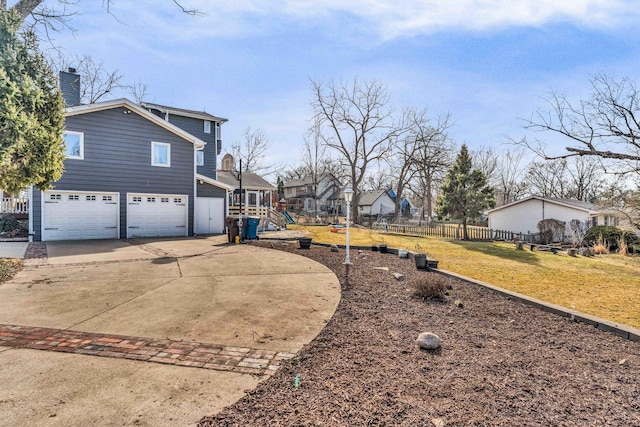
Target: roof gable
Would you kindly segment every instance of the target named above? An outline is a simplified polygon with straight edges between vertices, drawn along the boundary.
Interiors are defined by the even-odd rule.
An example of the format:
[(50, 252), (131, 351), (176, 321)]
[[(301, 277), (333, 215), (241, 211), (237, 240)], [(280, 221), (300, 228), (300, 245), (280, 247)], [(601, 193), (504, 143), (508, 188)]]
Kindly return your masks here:
[(200, 111), (187, 109), (168, 106), (153, 103), (141, 102), (142, 107), (149, 109), (154, 109), (164, 113), (167, 113), (187, 117), (205, 120), (221, 122), (221, 123), (229, 121), (227, 119), (215, 116), (210, 114), (205, 111)]
[(103, 102), (70, 107), (65, 109), (65, 116), (69, 117), (122, 107), (133, 112), (182, 138), (191, 143), (197, 148), (202, 148), (207, 143), (167, 121), (160, 118), (129, 100), (125, 98), (117, 99)]

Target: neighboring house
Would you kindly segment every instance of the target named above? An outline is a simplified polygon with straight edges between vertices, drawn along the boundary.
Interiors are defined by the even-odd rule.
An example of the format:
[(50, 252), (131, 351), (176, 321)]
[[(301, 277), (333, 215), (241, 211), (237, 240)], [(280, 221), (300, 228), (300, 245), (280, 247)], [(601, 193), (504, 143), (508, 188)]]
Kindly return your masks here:
[(361, 191), (358, 206), (359, 215), (378, 216), (393, 215), (395, 208), (395, 202), (387, 190), (375, 190), (371, 191)]
[[(219, 140), (219, 127), (225, 120), (207, 114), (149, 104), (144, 109), (125, 98), (93, 104), (71, 106), (66, 109), (66, 128), (64, 136), (67, 147), (65, 170), (60, 180), (53, 183), (53, 189), (46, 191), (31, 190), (32, 210), (29, 215), (30, 233), (34, 240), (98, 239), (171, 236), (189, 236), (195, 233), (220, 233), (224, 231), (224, 217), (226, 213), (226, 195), (233, 189), (215, 179), (215, 169)], [(64, 94), (68, 103), (80, 98), (72, 95)], [(61, 87), (65, 89), (65, 74), (78, 75), (62, 72)], [(205, 162), (200, 168), (197, 164), (202, 158)], [(210, 121), (209, 130), (214, 129), (209, 133), (205, 121)]]
[(538, 232), (537, 223), (545, 219), (554, 219), (566, 222), (568, 227), (571, 220), (578, 220), (590, 226), (595, 225), (618, 225), (618, 218), (610, 213), (599, 212), (593, 203), (572, 200), (552, 198), (537, 196), (532, 196), (513, 202), (487, 211), (488, 227), (494, 230), (503, 230), (526, 234)]
[(277, 189), (263, 178), (255, 173), (247, 172), (242, 172), (241, 176), (235, 168), (233, 157), (227, 153), (222, 160), (222, 169), (217, 170), (217, 181), (225, 185), (231, 189), (228, 195), (229, 214), (239, 214), (242, 203), (242, 214), (246, 215), (266, 217), (271, 213), (273, 206), (273, 196)]
[(334, 200), (337, 198), (340, 191), (340, 184), (338, 180), (330, 174), (324, 174), (319, 177), (317, 185), (317, 190), (314, 195), (313, 181), (312, 177), (307, 177), (303, 179), (291, 180), (284, 184), (284, 196), (286, 200), (288, 210), (299, 212), (307, 212), (315, 213), (314, 196), (317, 197), (317, 211), (325, 213), (330, 212)]

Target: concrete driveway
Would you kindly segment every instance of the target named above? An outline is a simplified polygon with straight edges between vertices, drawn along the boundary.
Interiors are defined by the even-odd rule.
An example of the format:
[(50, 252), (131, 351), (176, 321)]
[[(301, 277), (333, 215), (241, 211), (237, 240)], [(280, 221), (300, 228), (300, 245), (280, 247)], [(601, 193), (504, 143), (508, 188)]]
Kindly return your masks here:
[[(47, 244), (48, 259), (43, 264), (26, 268), (11, 281), (0, 286), (0, 425), (189, 425), (235, 401), (276, 369), (280, 360), (290, 357), (317, 335), (334, 312), (340, 297), (340, 285), (334, 274), (325, 267), (308, 259), (291, 254), (244, 245), (226, 245), (226, 236), (204, 238), (118, 241), (59, 242)], [(39, 327), (38, 333), (21, 331), (8, 325)], [(41, 334), (30, 342), (18, 333)], [(152, 349), (165, 346), (153, 355)]]

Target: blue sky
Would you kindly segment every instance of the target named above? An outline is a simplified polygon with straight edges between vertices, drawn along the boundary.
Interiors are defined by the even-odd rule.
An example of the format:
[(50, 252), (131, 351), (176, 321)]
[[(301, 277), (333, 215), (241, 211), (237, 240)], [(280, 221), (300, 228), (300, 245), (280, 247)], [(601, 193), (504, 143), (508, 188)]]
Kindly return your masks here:
[[(449, 134), (458, 144), (466, 143), (473, 149), (483, 145), (502, 150), (507, 136), (517, 139), (525, 135), (518, 118), (529, 117), (543, 102), (541, 98), (551, 91), (565, 92), (572, 100), (588, 96), (592, 77), (599, 73), (635, 79), (640, 63), (639, 13), (634, 1), (618, 0), (368, 0), (267, 0), (209, 1), (183, 0), (182, 5), (199, 9), (207, 15), (195, 17), (182, 14), (171, 0), (113, 1), (109, 15), (99, 1), (80, 0), (71, 23), (77, 32), (64, 31), (55, 35), (56, 43), (71, 55), (89, 55), (109, 69), (119, 69), (127, 83), (146, 82), (152, 102), (206, 111), (230, 119), (223, 127), (223, 142), (228, 149), (233, 141), (240, 141), (247, 126), (262, 130), (272, 145), (267, 163), (294, 166), (300, 154), (311, 113), (311, 80), (377, 79), (387, 87), (397, 110), (409, 105), (427, 109), (433, 117), (449, 112), (454, 122)], [(536, 135), (558, 145), (551, 135)]]

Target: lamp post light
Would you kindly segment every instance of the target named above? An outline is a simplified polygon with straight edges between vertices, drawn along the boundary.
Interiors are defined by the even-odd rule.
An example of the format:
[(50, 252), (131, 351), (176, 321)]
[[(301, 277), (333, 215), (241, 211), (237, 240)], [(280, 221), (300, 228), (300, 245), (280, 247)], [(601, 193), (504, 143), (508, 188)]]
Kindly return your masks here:
[(346, 271), (346, 279), (348, 285), (348, 281), (350, 262), (350, 209), (353, 196), (353, 190), (350, 188), (346, 188), (344, 191), (344, 196), (346, 204), (346, 257), (345, 261)]

